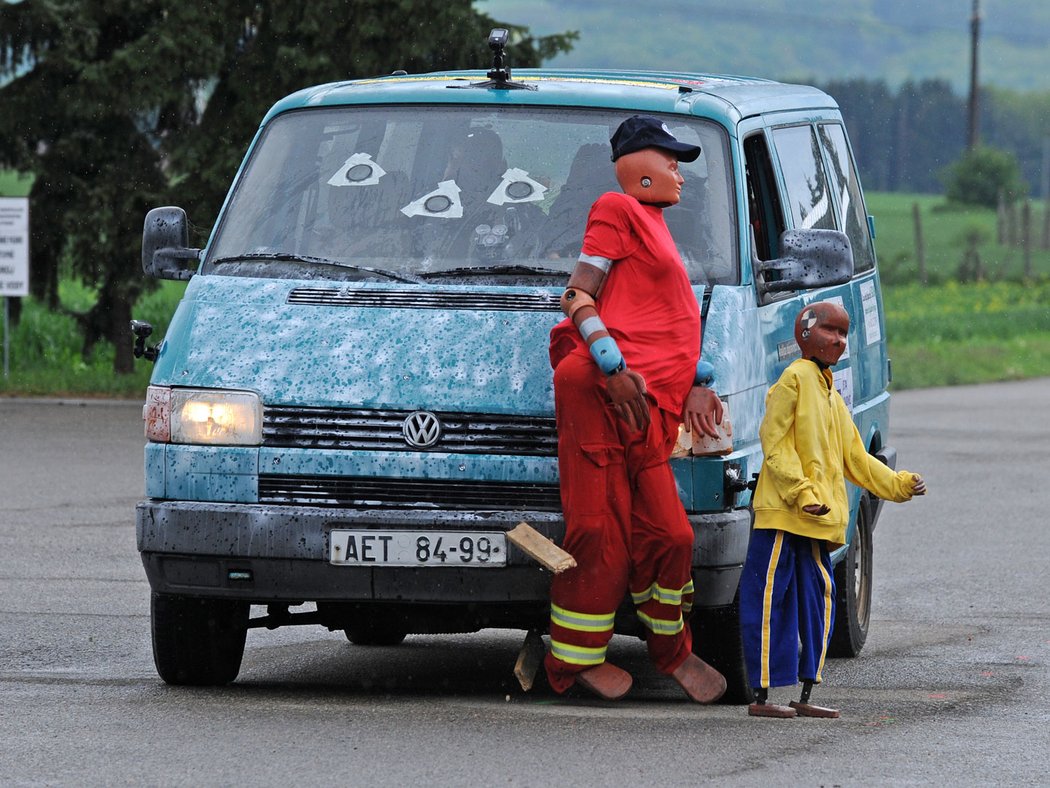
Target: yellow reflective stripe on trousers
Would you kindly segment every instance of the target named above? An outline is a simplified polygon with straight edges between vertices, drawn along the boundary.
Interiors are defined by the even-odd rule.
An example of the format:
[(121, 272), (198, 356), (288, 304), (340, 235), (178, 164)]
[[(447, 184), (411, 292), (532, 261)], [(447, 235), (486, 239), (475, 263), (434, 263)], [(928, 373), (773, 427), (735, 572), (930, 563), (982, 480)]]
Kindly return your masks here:
[(551, 622), (567, 629), (584, 632), (596, 632), (611, 631), (614, 625), (615, 611), (605, 614), (587, 614), (568, 610), (552, 604), (551, 609)]
[(832, 613), (831, 580), (821, 560), (820, 549), (817, 542), (813, 539), (812, 544), (813, 559), (820, 572), (824, 586), (824, 626), (820, 658), (815, 679), (818, 683), (822, 681), (822, 671), (825, 663), (832, 626)]
[(676, 620), (671, 620), (657, 619), (647, 615), (640, 611), (636, 611), (639, 618), (647, 628), (655, 634), (660, 635), (675, 635), (682, 631), (684, 627), (684, 622), (680, 614)]
[(551, 654), (558, 659), (569, 664), (589, 666), (601, 664), (605, 661), (607, 648), (604, 646), (595, 648), (572, 645), (557, 641), (551, 638)]
[(772, 606), (774, 578), (782, 547), (783, 537), (784, 532), (777, 530), (767, 568), (763, 606), (761, 632), (760, 679), (760, 687), (769, 688), (770, 678), (769, 662), (770, 658), (770, 641)]
[(632, 593), (632, 600), (635, 605), (640, 605), (651, 599), (655, 599), (662, 604), (677, 605), (682, 605), (682, 595), (694, 592), (694, 586), (691, 579), (688, 583), (679, 590), (665, 588), (654, 582), (648, 589), (637, 593)]

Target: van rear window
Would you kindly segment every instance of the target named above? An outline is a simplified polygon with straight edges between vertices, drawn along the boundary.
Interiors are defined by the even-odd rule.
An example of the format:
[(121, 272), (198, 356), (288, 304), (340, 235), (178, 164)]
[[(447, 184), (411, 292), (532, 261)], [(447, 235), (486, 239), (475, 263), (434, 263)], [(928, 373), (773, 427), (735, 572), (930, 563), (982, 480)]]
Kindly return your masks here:
[[(577, 261), (588, 209), (601, 192), (618, 190), (607, 140), (628, 113), (531, 107), (500, 108), (444, 105), (328, 108), (292, 112), (274, 119), (263, 134), (235, 186), (202, 270), (215, 274), (332, 279), (475, 280), (479, 277), (526, 280), (531, 284), (562, 284)], [(681, 203), (664, 214), (694, 283), (731, 284), (740, 279), (736, 249), (736, 211), (724, 130), (702, 119), (668, 116), (664, 120), (678, 138), (703, 147), (697, 162), (681, 164), (685, 182)]]

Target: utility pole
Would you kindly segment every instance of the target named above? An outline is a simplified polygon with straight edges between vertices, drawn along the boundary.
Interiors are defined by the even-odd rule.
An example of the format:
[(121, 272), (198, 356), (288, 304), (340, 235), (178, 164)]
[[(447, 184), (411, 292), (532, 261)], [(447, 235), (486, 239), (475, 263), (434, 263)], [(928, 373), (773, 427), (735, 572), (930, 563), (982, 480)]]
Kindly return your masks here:
[(979, 139), (978, 63), (980, 16), (980, 0), (973, 0), (973, 8), (971, 20), (971, 58), (968, 129), (968, 149), (972, 150), (977, 146)]

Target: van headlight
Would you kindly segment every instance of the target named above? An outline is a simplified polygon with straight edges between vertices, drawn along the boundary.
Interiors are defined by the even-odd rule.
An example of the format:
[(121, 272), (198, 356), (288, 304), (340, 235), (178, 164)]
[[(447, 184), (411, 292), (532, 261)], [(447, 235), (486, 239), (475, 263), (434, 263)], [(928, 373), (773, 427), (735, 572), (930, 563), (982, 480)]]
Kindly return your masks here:
[(154, 442), (184, 444), (225, 445), (260, 445), (262, 440), (262, 406), (259, 396), (253, 392), (198, 389), (176, 389), (149, 385), (143, 413), (146, 438)]

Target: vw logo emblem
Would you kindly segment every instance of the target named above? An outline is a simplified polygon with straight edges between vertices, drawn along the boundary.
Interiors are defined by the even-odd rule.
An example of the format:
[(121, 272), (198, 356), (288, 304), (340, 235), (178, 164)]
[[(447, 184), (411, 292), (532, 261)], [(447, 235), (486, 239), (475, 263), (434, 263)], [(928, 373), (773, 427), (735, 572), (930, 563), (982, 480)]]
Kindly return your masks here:
[(441, 421), (432, 413), (425, 411), (417, 411), (412, 413), (403, 421), (402, 431), (406, 442), (411, 446), (417, 448), (431, 448), (440, 440), (442, 429)]

